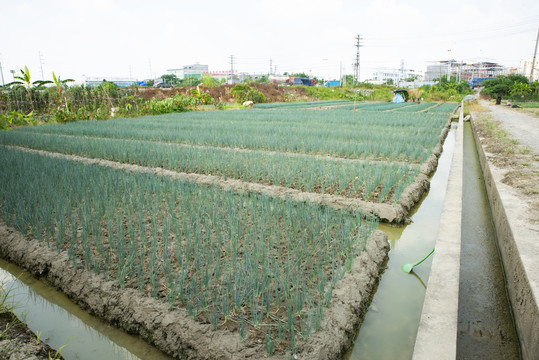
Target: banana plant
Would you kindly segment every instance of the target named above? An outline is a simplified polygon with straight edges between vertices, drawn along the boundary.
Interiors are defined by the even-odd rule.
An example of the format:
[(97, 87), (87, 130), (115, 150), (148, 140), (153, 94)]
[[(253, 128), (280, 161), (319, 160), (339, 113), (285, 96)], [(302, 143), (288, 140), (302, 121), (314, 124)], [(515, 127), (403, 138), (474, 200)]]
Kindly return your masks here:
[(58, 78), (53, 71), (52, 73), (53, 81), (57, 88), (58, 107), (60, 107), (61, 103), (63, 88), (66, 87), (68, 82), (73, 82), (74, 80), (73, 79), (69, 79), (61, 80), (59, 75)]
[(14, 76), (14, 79), (18, 79), (17, 80), (10, 83), (6, 84), (6, 86), (9, 86), (17, 84), (22, 85), (29, 91), (32, 86), (36, 86), (38, 87), (42, 86), (46, 84), (52, 83), (52, 81), (46, 80), (39, 80), (32, 82), (28, 67), (26, 65), (24, 70), (20, 69), (21, 75), (22, 76)]

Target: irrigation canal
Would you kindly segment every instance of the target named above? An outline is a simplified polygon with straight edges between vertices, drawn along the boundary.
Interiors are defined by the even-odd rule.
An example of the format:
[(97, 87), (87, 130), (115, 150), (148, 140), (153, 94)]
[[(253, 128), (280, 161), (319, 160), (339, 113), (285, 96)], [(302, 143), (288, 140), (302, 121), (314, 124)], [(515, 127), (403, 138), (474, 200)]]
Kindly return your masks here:
[[(407, 275), (400, 269), (403, 264), (419, 260), (433, 248), (437, 235), (455, 141), (455, 130), (451, 129), (446, 139), (437, 169), (431, 180), (430, 190), (411, 213), (412, 223), (401, 228), (381, 224), (379, 228), (388, 234), (391, 244), (390, 258), (363, 324), (358, 333), (352, 349), (343, 357), (347, 360), (390, 359), (411, 359), (431, 263), (431, 257)], [(497, 301), (506, 299), (503, 275), (494, 238), (494, 231), (477, 156), (467, 156), (465, 157), (464, 188), (463, 239), (462, 268), (459, 301), (463, 304), (459, 309), (458, 358), (489, 354), (515, 359), (519, 358), (518, 343), (507, 303)], [(167, 359), (163, 353), (139, 339), (113, 327), (90, 315), (53, 288), (32, 277), (16, 266), (0, 260), (0, 279), (11, 292), (17, 305), (16, 315), (23, 315), (32, 330), (42, 332), (43, 340), (54, 348), (59, 348), (67, 342), (64, 352), (65, 359)], [(465, 132), (465, 154), (476, 154), (468, 123)]]
[(353, 347), (343, 359), (350, 360), (389, 359), (398, 360), (411, 359), (422, 308), (432, 257), (429, 258), (408, 275), (401, 270), (402, 265), (420, 260), (434, 247), (437, 236), (455, 142), (456, 130), (452, 128), (446, 138), (436, 171), (432, 177), (429, 191), (413, 210), (411, 214), (412, 223), (402, 227), (380, 225), (380, 229), (388, 235), (392, 246), (389, 255), (388, 267), (383, 274), (377, 290), (357, 336)]
[(457, 345), (457, 359), (485, 358), (492, 359), (520, 359), (519, 343), (513, 322), (505, 286), (505, 279), (497, 245), (497, 240), (482, 173), (470, 125), (467, 121), (464, 125), (464, 151), (463, 182), (462, 236), (461, 251)]

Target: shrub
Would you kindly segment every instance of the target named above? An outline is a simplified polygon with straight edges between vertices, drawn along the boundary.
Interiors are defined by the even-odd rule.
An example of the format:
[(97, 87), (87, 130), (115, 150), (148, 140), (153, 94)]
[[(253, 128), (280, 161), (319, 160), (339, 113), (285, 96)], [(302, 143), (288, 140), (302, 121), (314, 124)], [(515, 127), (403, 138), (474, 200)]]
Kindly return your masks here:
[(247, 101), (253, 101), (253, 103), (262, 103), (266, 102), (266, 99), (262, 92), (252, 87), (247, 84), (237, 84), (232, 88), (231, 92), (236, 98), (237, 102), (241, 104)]

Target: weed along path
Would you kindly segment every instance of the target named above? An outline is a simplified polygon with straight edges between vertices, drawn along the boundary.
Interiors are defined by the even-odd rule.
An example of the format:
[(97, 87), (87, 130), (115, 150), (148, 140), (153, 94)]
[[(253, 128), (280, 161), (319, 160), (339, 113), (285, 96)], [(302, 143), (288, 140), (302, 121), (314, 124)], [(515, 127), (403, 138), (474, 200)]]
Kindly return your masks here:
[[(91, 121), (22, 129), (0, 134), (0, 256), (19, 265), (69, 296), (83, 309), (147, 341), (174, 358), (213, 359), (261, 359), (266, 358), (339, 359), (352, 343), (353, 335), (367, 316), (355, 346), (362, 351), (362, 340), (378, 345), (372, 356), (389, 348), (373, 337), (378, 324), (392, 318), (399, 326), (385, 330), (401, 353), (415, 333), (429, 262), (417, 268), (414, 276), (399, 273), (401, 264), (415, 259), (432, 245), (443, 199), (443, 176), (454, 142), (448, 113), (418, 113), (426, 106), (393, 112), (353, 110), (346, 107), (322, 110), (263, 110), (182, 114), (95, 122)], [(406, 308), (398, 317), (387, 304), (397, 301)], [(413, 223), (406, 227), (379, 225), (379, 221), (405, 224), (411, 215)], [(431, 181), (427, 178), (440, 165)]]
[(510, 108), (505, 107), (501, 105), (494, 105), (490, 102), (486, 101), (481, 101), (480, 104), (486, 107), (491, 111), (493, 118), (501, 124), (503, 128), (510, 132), (513, 138), (518, 139), (522, 144), (531, 148), (534, 154), (539, 155), (539, 119), (538, 117), (522, 113)]

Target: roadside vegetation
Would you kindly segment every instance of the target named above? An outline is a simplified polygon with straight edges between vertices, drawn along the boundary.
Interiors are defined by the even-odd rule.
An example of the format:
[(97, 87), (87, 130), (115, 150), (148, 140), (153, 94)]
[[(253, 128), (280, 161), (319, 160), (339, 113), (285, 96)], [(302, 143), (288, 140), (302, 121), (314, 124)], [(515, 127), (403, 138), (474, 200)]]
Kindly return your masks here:
[(536, 81), (530, 83), (528, 78), (522, 75), (512, 74), (513, 75), (502, 76), (484, 81), (482, 84), (484, 87), (481, 92), (482, 95), (490, 96), (491, 98), (495, 98), (499, 97), (514, 102), (531, 103), (531, 104), (539, 102), (539, 89), (538, 82)]
[(445, 76), (440, 79), (434, 79), (439, 83), (432, 85), (425, 85), (418, 88), (424, 101), (444, 101), (459, 102), (467, 95), (471, 94), (472, 91), (469, 85), (466, 81), (457, 81), (457, 77), (451, 76), (449, 80)]
[[(100, 85), (69, 85), (75, 80), (62, 78), (53, 72), (50, 80), (34, 80), (26, 66), (13, 81), (0, 89), (0, 130), (23, 126), (47, 123), (62, 123), (80, 120), (101, 120), (117, 117), (132, 117), (198, 110), (218, 110), (241, 106), (246, 100), (257, 104), (284, 102), (334, 101), (338, 100), (360, 102), (391, 102), (395, 87), (391, 84), (376, 85), (365, 82), (353, 85), (348, 78), (345, 86), (286, 86), (271, 84), (266, 77), (234, 85), (226, 85), (206, 74), (199, 78), (188, 78), (181, 80), (170, 74), (161, 76), (165, 89), (152, 88), (150, 83), (145, 87), (133, 86), (122, 88), (104, 79)], [(418, 94), (412, 95), (412, 101), (459, 101), (471, 91), (465, 82), (457, 83), (455, 79), (442, 78), (438, 84), (411, 90)], [(292, 74), (297, 76), (306, 74)]]
[[(464, 111), (473, 115), (474, 126), (486, 149), (490, 154), (489, 159), (497, 166), (508, 170), (501, 182), (521, 190), (524, 194), (536, 198), (539, 193), (538, 173), (532, 165), (539, 161), (539, 157), (531, 152), (529, 147), (522, 145), (516, 140), (496, 121), (492, 117), (489, 110), (474, 101), (469, 103), (465, 106)], [(539, 209), (539, 201), (536, 200), (532, 203), (535, 210)]]

